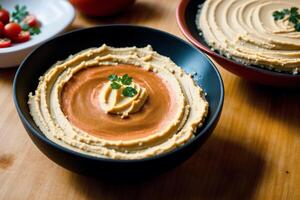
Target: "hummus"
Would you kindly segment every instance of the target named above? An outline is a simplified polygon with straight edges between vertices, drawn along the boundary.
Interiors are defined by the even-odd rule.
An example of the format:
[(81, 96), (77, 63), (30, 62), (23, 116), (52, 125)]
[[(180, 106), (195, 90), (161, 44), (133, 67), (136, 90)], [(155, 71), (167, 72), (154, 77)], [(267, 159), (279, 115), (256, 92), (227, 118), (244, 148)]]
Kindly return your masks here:
[[(104, 45), (100, 47), (88, 49), (71, 56), (67, 59), (54, 64), (40, 79), (39, 85), (34, 93), (30, 93), (28, 101), (30, 112), (37, 125), (47, 138), (62, 146), (84, 154), (99, 157), (105, 157), (115, 159), (139, 159), (153, 156), (173, 149), (184, 144), (194, 136), (196, 129), (202, 125), (208, 111), (208, 104), (204, 97), (204, 92), (193, 80), (191, 76), (186, 73), (167, 57), (163, 56), (152, 50), (151, 45), (144, 48), (129, 47), (125, 48), (115, 48)], [(112, 87), (112, 82), (108, 79), (111, 75), (122, 76), (128, 75), (133, 80), (117, 89)], [(127, 86), (135, 89), (131, 96), (127, 96), (123, 93)]]
[(211, 46), (213, 50), (218, 50), (221, 54), (245, 64), (253, 64), (279, 71), (290, 72), (296, 75), (300, 69), (300, 33), (295, 30), (293, 23), (289, 22), (288, 17), (275, 21), (272, 15), (274, 11), (281, 10), (285, 8), (289, 9), (292, 7), (300, 7), (300, 0), (222, 0), (206, 0), (204, 4), (200, 7), (199, 14), (196, 18), (196, 22), (204, 37), (207, 43)]

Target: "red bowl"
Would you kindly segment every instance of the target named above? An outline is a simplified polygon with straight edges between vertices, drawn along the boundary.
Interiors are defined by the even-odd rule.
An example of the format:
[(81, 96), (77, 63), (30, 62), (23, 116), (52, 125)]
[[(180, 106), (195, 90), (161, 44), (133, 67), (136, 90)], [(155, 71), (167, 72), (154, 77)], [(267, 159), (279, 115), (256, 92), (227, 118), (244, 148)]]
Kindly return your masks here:
[(210, 56), (220, 65), (227, 70), (242, 78), (262, 84), (267, 85), (288, 87), (295, 86), (300, 86), (300, 75), (296, 75), (280, 72), (272, 71), (267, 69), (261, 68), (257, 66), (245, 65), (229, 59), (211, 50), (205, 41), (203, 37), (199, 35), (199, 31), (196, 26), (195, 22), (198, 9), (198, 5), (203, 4), (205, 0), (181, 0), (177, 8), (176, 14), (177, 22), (179, 26), (181, 31), (188, 40), (194, 45), (202, 51)]
[(108, 16), (113, 15), (125, 9), (131, 5), (136, 1), (134, 0), (69, 0), (78, 10), (84, 14), (91, 16), (99, 17), (102, 16)]

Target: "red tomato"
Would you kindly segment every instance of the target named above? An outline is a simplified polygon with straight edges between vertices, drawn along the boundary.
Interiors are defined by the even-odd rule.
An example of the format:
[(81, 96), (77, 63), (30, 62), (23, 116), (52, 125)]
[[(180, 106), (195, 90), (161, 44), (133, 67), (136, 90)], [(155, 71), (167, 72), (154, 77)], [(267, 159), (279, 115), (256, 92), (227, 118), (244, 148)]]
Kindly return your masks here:
[(4, 9), (0, 9), (0, 20), (3, 24), (7, 24), (9, 21), (9, 12), (8, 11)]
[(5, 25), (4, 28), (4, 35), (10, 39), (14, 39), (14, 38), (18, 37), (18, 36), (22, 30), (21, 26), (19, 24), (15, 23), (9, 23)]
[(0, 37), (3, 35), (4, 31), (4, 25), (0, 20)]
[(28, 17), (27, 15), (23, 21), (25, 23), (32, 27), (34, 27), (38, 25), (38, 23), (37, 18), (33, 15), (28, 15)]
[(135, 2), (135, 0), (87, 0), (70, 0), (70, 1), (78, 10), (87, 15), (94, 16), (106, 16), (115, 14), (120, 11), (125, 9), (129, 6)]
[(21, 31), (18, 36), (14, 39), (15, 42), (20, 43), (28, 41), (30, 39), (30, 35), (29, 31)]
[(0, 48), (4, 48), (12, 46), (10, 45), (12, 44), (10, 39), (6, 38), (0, 38)]

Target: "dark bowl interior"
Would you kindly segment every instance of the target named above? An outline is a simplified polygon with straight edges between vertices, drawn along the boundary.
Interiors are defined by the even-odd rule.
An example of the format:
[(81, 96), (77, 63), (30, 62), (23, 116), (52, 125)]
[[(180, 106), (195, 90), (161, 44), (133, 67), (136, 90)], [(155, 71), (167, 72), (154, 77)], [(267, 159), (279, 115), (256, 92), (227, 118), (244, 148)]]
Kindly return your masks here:
[(246, 65), (239, 63), (233, 60), (227, 58), (211, 50), (205, 41), (203, 37), (199, 35), (199, 30), (198, 30), (195, 22), (196, 20), (196, 15), (198, 11), (198, 6), (204, 3), (206, 0), (182, 0), (178, 6), (176, 15), (177, 17), (177, 21), (181, 31), (190, 42), (204, 52), (213, 57), (215, 61), (227, 70), (245, 79), (256, 82), (262, 84), (276, 86), (300, 86), (300, 75), (294, 75), (282, 72), (277, 72), (262, 68), (258, 66)]
[[(47, 41), (36, 49), (24, 60), (17, 72), (14, 81), (14, 100), (18, 113), (23, 124), (29, 135), (38, 148), (47, 156), (56, 163), (70, 170), (81, 173), (90, 174), (135, 174), (144, 174), (145, 170), (156, 172), (172, 167), (188, 158), (205, 140), (210, 134), (218, 121), (222, 108), (224, 93), (222, 80), (218, 71), (209, 59), (198, 50), (186, 42), (168, 33), (153, 29), (144, 27), (125, 25), (114, 25), (110, 26), (100, 26), (71, 32)], [(160, 54), (170, 57), (177, 65), (181, 66), (188, 72), (197, 72), (196, 78), (199, 85), (205, 89), (210, 107), (208, 116), (203, 127), (198, 130), (197, 136), (184, 145), (170, 152), (146, 159), (136, 160), (117, 160), (100, 158), (84, 155), (62, 147), (51, 141), (44, 136), (34, 122), (30, 115), (27, 103), (28, 99), (28, 94), (36, 89), (39, 77), (44, 74), (47, 69), (57, 61), (65, 59), (70, 55), (91, 47), (98, 47), (104, 43), (111, 46), (118, 47), (134, 46), (143, 47), (149, 44)]]

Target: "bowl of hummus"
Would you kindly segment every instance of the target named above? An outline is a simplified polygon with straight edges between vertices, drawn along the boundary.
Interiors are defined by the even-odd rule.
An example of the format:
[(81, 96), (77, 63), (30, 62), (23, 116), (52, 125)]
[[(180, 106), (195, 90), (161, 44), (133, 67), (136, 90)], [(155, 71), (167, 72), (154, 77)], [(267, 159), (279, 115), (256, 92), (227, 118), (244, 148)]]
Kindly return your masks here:
[(300, 82), (300, 61), (299, 57), (300, 53), (300, 19), (298, 19), (300, 2), (279, 0), (275, 1), (262, 1), (258, 0), (254, 1), (246, 1), (190, 0), (192, 1), (182, 0), (177, 9), (177, 21), (181, 30), (188, 40), (204, 52), (213, 57), (216, 62), (229, 71), (243, 78), (266, 85), (283, 86), (298, 86)]
[[(22, 64), (16, 75), (14, 82), (14, 98), (16, 107), (24, 126), (32, 140), (43, 153), (55, 162), (68, 169), (81, 173), (125, 175), (142, 173), (146, 170), (156, 172), (174, 166), (188, 158), (205, 140), (209, 136), (216, 124), (220, 115), (223, 101), (223, 89), (222, 80), (216, 68), (207, 57), (182, 40), (164, 32), (144, 27), (120, 25), (95, 27), (71, 32), (50, 40), (35, 50)], [(127, 34), (119, 35), (120, 31)], [(168, 45), (173, 45), (172, 51)]]

